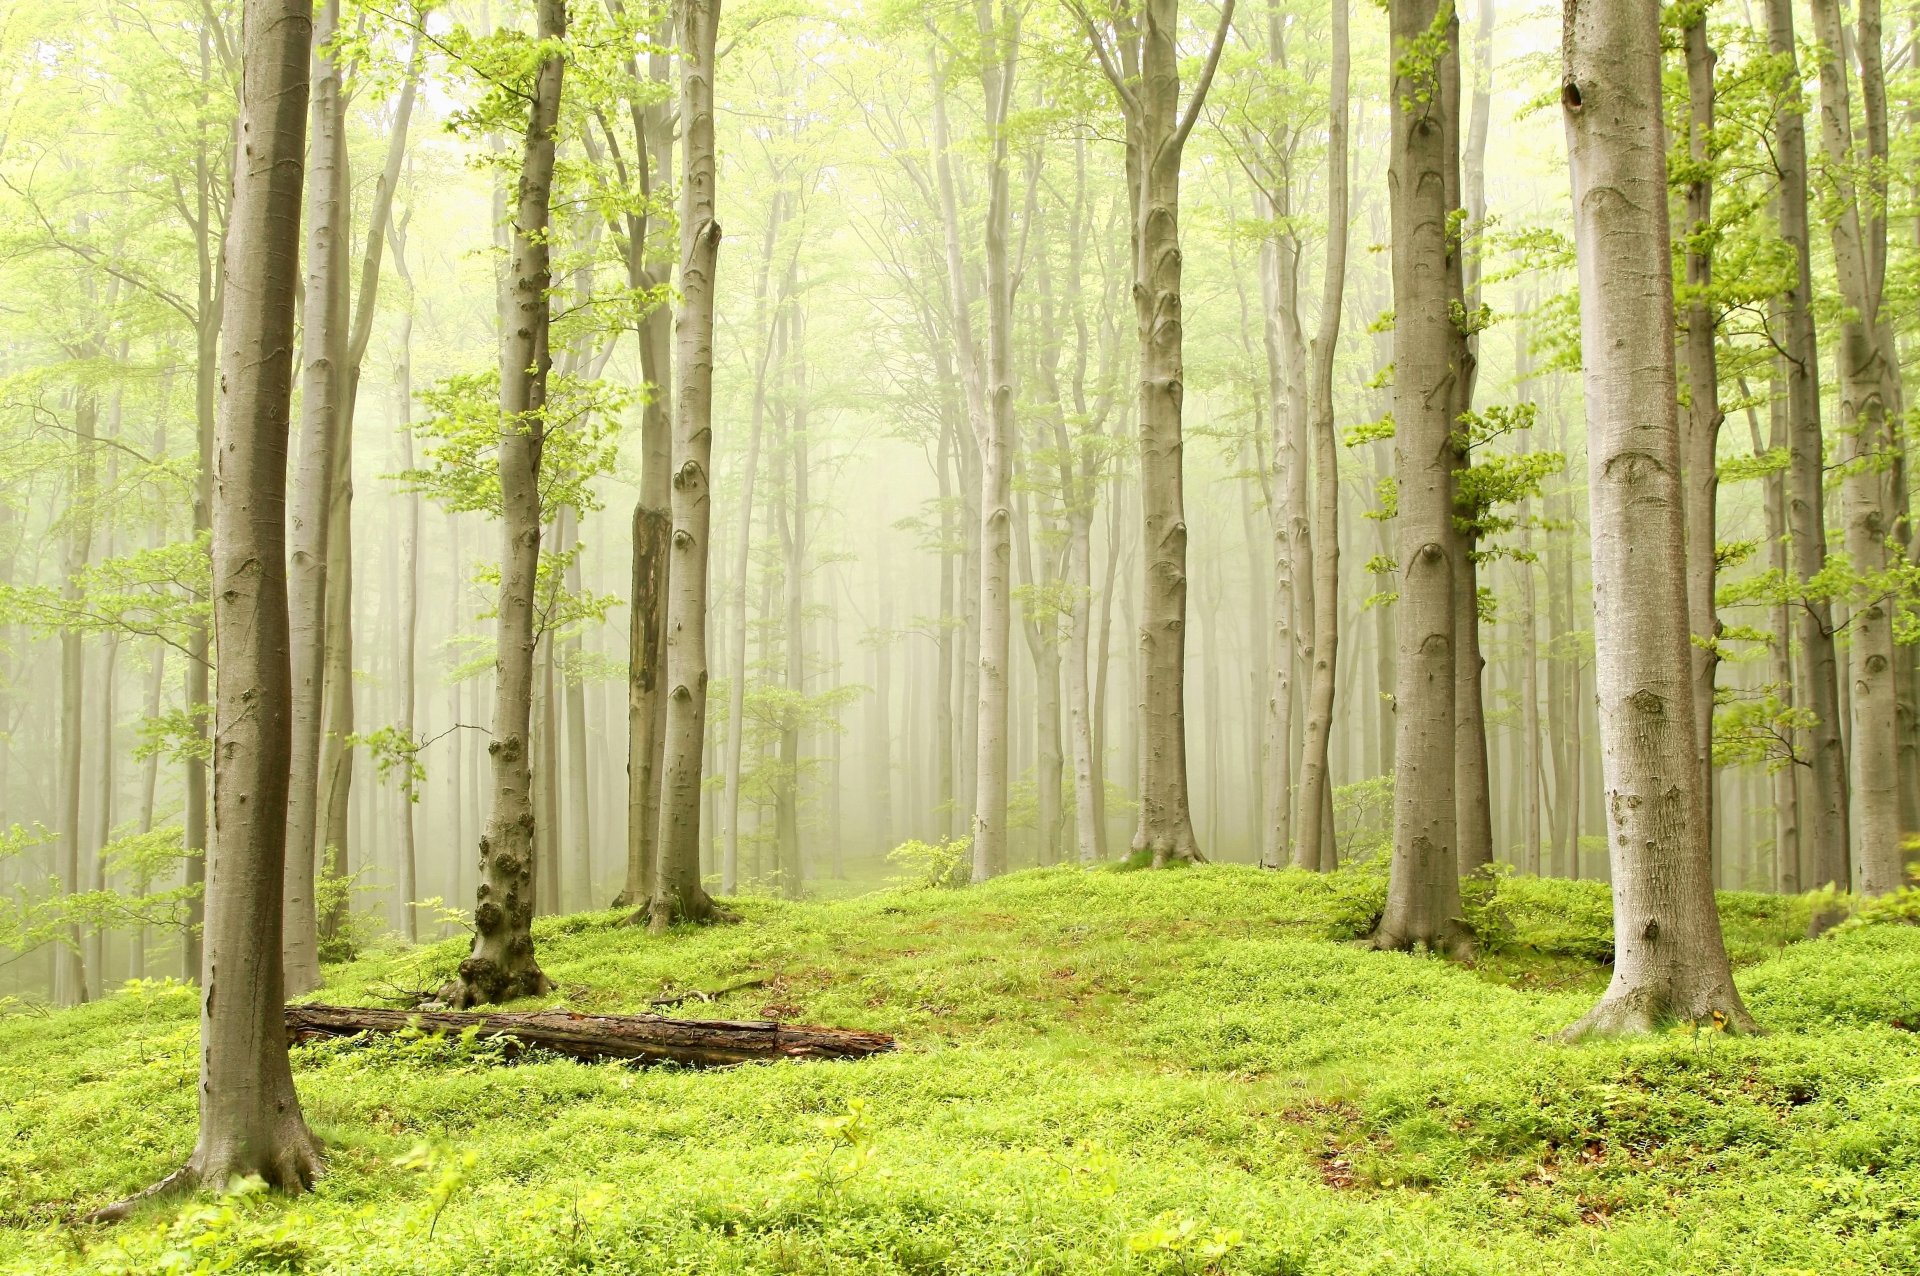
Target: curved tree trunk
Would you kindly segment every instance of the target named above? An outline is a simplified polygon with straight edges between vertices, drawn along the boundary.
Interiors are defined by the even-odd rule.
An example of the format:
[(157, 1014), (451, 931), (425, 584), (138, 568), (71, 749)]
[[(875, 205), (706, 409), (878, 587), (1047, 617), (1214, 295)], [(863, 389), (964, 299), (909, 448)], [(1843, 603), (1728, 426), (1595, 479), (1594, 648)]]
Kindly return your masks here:
[(1732, 980), (1715, 904), (1691, 692), (1680, 436), (1675, 392), (1673, 291), (1660, 82), (1660, 28), (1657, 0), (1567, 0), (1562, 101), (1571, 162), (1581, 302), (1581, 341), (1590, 459), (1590, 527), (1594, 584), (1596, 677), (1616, 938), (1615, 970), (1603, 999), (1567, 1035), (1652, 1030), (1668, 1019), (1752, 1026)]
[[(501, 427), (498, 462), (503, 518), (503, 543), (496, 628), (496, 686), (490, 745), (494, 797), (482, 841), (472, 950), (440, 997), (456, 1009), (544, 994), (551, 986), (535, 958), (530, 928), (534, 910), (534, 828), (530, 743), (536, 640), (534, 610), (542, 517), (539, 483), (547, 374), (549, 370), (550, 201), (564, 61), (557, 51), (541, 60), (534, 81), (512, 225), (511, 296), (501, 354)], [(538, 0), (537, 33), (541, 40), (560, 40), (566, 29), (565, 0)]]

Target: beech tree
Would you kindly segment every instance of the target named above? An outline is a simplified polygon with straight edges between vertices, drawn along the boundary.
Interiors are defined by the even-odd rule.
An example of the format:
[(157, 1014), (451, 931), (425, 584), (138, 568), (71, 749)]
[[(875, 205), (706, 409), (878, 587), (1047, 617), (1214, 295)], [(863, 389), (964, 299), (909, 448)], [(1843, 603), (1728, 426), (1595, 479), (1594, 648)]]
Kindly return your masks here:
[(1702, 772), (1696, 764), (1676, 375), (1666, 154), (1661, 107), (1660, 28), (1657, 1), (1566, 0), (1561, 104), (1569, 147), (1579, 269), (1582, 367), (1587, 406), (1596, 675), (1614, 910), (1615, 964), (1607, 992), (1567, 1035), (1653, 1031), (1669, 1018), (1744, 1028), (1753, 1026), (1734, 986), (1714, 898)]
[(496, 682), (491, 743), (492, 807), (480, 844), (480, 873), (472, 950), (440, 997), (456, 1009), (544, 994), (551, 985), (535, 958), (530, 929), (534, 906), (534, 824), (530, 746), (535, 647), (534, 607), (541, 538), (540, 471), (550, 357), (550, 201), (564, 68), (565, 0), (538, 0), (536, 37), (543, 47), (533, 80), (512, 224), (511, 295), (501, 347), (498, 462), (503, 538), (496, 634)]
[(1202, 108), (1231, 25), (1235, 0), (1227, 0), (1197, 81), (1182, 109), (1177, 58), (1178, 20), (1176, 0), (1145, 0), (1137, 6), (1113, 11), (1102, 30), (1085, 9), (1077, 9), (1100, 64), (1120, 102), (1126, 130), (1127, 180), (1133, 215), (1133, 277), (1140, 360), (1139, 426), (1145, 556), (1140, 630), (1141, 666), (1140, 812), (1132, 848), (1158, 868), (1171, 860), (1203, 859), (1193, 832), (1188, 786), (1185, 679), (1187, 532), (1183, 502), (1181, 410), (1184, 395), (1179, 222), (1180, 168), (1185, 144)]
[[(291, 701), (285, 556), (285, 501), (294, 325), (313, 12), (306, 0), (248, 0), (244, 8), (238, 162), (225, 248), (224, 333), (215, 444), (217, 463), (213, 507), (214, 633), (219, 655), (215, 687), (214, 838), (207, 870), (205, 962), (202, 986), (198, 1142), (186, 1165), (142, 1195), (226, 1184), (235, 1177), (256, 1176), (285, 1191), (308, 1188), (320, 1164), (320, 1149), (304, 1122), (290, 1067), (282, 1018), (282, 916)], [(120, 1217), (143, 1197), (136, 1197), (102, 1210), (100, 1217)]]
[(1459, 232), (1451, 196), (1458, 191), (1458, 23), (1451, 0), (1394, 0), (1389, 9), (1393, 60), (1389, 189), (1391, 199), (1394, 320), (1394, 442), (1397, 482), (1396, 555), (1398, 561), (1394, 834), (1388, 901), (1372, 941), (1383, 948), (1426, 947), (1457, 954), (1469, 948), (1456, 874), (1455, 745), (1456, 644), (1454, 491), (1460, 382), (1467, 374)]
[(710, 553), (714, 280), (721, 232), (715, 213), (716, 184), (713, 79), (720, 0), (683, 0), (680, 10), (680, 103), (682, 159), (680, 308), (676, 317), (676, 398), (673, 446), (672, 540), (666, 631), (668, 708), (657, 867), (651, 909), (651, 928), (662, 931), (674, 920), (705, 921), (716, 915), (700, 876), (701, 797), (706, 727), (708, 570)]

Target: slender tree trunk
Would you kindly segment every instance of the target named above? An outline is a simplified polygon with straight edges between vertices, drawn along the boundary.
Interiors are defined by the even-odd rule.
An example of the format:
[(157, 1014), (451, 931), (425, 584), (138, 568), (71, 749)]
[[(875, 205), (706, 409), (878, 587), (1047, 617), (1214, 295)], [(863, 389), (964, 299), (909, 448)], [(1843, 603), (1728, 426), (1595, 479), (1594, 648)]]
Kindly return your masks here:
[(1679, 427), (1675, 393), (1673, 292), (1660, 83), (1660, 27), (1657, 0), (1626, 3), (1570, 0), (1566, 11), (1562, 102), (1571, 162), (1580, 283), (1583, 374), (1588, 421), (1590, 510), (1600, 734), (1612, 875), (1616, 954), (1613, 976), (1603, 999), (1567, 1035), (1653, 1031), (1668, 1019), (1752, 1027), (1733, 982), (1717, 915), (1692, 707)]
[[(212, 519), (213, 624), (220, 646), (215, 731), (215, 840), (208, 872), (197, 1145), (187, 1164), (157, 1188), (223, 1187), (236, 1176), (257, 1175), (280, 1190), (303, 1191), (319, 1168), (319, 1148), (304, 1123), (288, 1060), (282, 1016), (282, 896), (289, 766), (291, 684), (285, 565), (285, 491), (312, 9), (305, 1), (246, 0), (238, 152), (228, 231), (221, 388), (214, 452), (219, 460)], [(111, 1217), (127, 1213), (137, 1199), (103, 1212)]]
[(782, 426), (781, 467), (784, 481), (778, 483), (778, 522), (785, 553), (783, 576), (783, 627), (784, 682), (791, 698), (779, 739), (780, 774), (775, 814), (779, 875), (783, 895), (797, 900), (804, 892), (804, 871), (799, 824), (802, 762), (801, 722), (805, 693), (807, 651), (805, 610), (806, 530), (807, 502), (805, 480), (807, 462), (804, 407), (805, 388), (801, 344), (805, 337), (798, 303), (778, 321), (787, 324), (789, 358), (785, 372), (789, 392), (775, 413)]
[(1331, 89), (1328, 156), (1328, 242), (1318, 331), (1312, 343), (1312, 418), (1315, 476), (1314, 636), (1301, 781), (1301, 822), (1293, 862), (1300, 867), (1331, 869), (1332, 827), (1327, 817), (1331, 788), (1328, 758), (1333, 721), (1338, 647), (1339, 481), (1333, 395), (1333, 371), (1344, 297), (1348, 212), (1348, 0), (1331, 0)]
[(1715, 684), (1719, 659), (1716, 643), (1720, 630), (1715, 603), (1717, 584), (1717, 451), (1723, 416), (1719, 403), (1715, 311), (1710, 295), (1713, 266), (1712, 234), (1713, 154), (1712, 135), (1715, 122), (1715, 53), (1708, 43), (1705, 7), (1695, 10), (1684, 32), (1689, 98), (1687, 146), (1690, 167), (1686, 184), (1685, 270), (1688, 296), (1684, 311), (1688, 401), (1684, 438), (1686, 567), (1697, 765), (1700, 770), (1704, 808), (1710, 832), (1716, 823), (1712, 753)]
[[(416, 655), (418, 646), (420, 507), (418, 492), (405, 494), (400, 548), (401, 570), (400, 625), (398, 663), (398, 728), (409, 749), (418, 746), (416, 718)], [(407, 304), (400, 317), (395, 385), (402, 471), (414, 468), (411, 373), (413, 285), (404, 256), (404, 242), (396, 238), (393, 243), (395, 265), (407, 290)], [(411, 768), (402, 773), (399, 860), (403, 934), (410, 943), (419, 941), (416, 901), (420, 899), (414, 808), (420, 799)]]
[[(1808, 205), (1808, 173), (1803, 113), (1788, 103), (1775, 116), (1775, 149), (1781, 182), (1778, 209), (1781, 236), (1796, 252), (1796, 279), (1781, 301), (1787, 319), (1788, 397), (1791, 439), (1787, 511), (1794, 575), (1801, 589), (1826, 566), (1827, 552), (1818, 350), (1813, 312)], [(1848, 883), (1848, 808), (1833, 619), (1827, 599), (1808, 595), (1798, 600), (1795, 613), (1796, 693), (1814, 721), (1796, 734), (1796, 752), (1809, 763), (1807, 802), (1802, 808), (1802, 888)], [(1769, 45), (1794, 98), (1801, 92), (1791, 0), (1768, 0)]]
[[(711, 419), (714, 281), (721, 230), (715, 218), (716, 178), (713, 79), (719, 0), (683, 0), (680, 10), (681, 34), (680, 112), (683, 154), (681, 303), (677, 323), (676, 401), (672, 508), (673, 542), (666, 640), (669, 702), (657, 878), (651, 907), (652, 929), (663, 930), (673, 920), (707, 921), (716, 912), (700, 880), (701, 779), (704, 765), (707, 669), (707, 593), (710, 521)], [(741, 732), (738, 718), (729, 724), (730, 736)], [(744, 665), (733, 670), (735, 679), (744, 679)]]
[(1204, 101), (1233, 14), (1233, 0), (1226, 0), (1208, 59), (1183, 114), (1179, 102), (1176, 0), (1145, 0), (1139, 8), (1138, 77), (1122, 98), (1130, 103), (1127, 137), (1134, 182), (1134, 291), (1139, 340), (1143, 576), (1140, 627), (1140, 810), (1131, 849), (1159, 868), (1171, 860), (1203, 859), (1193, 832), (1189, 800), (1185, 711), (1185, 641), (1187, 574), (1187, 528), (1184, 510), (1182, 412), (1184, 385), (1181, 267), (1178, 218), (1181, 162), (1185, 141)]
[(319, 925), (315, 894), (320, 769), (332, 490), (341, 421), (348, 319), (347, 238), (347, 168), (341, 71), (327, 46), (337, 32), (340, 0), (324, 0), (317, 11), (310, 105), (312, 158), (308, 175), (299, 467), (290, 527), (288, 580), (293, 688), (292, 743), (284, 890), (286, 913), (283, 962), (287, 994), (296, 997), (320, 986)]
[[(1771, 762), (1769, 772), (1774, 821), (1773, 888), (1786, 895), (1800, 892), (1798, 765), (1789, 760)], [(1791, 630), (1791, 605), (1783, 595), (1770, 606), (1769, 680), (1778, 703), (1789, 712), (1795, 701), (1789, 645)], [(1747, 401), (1746, 412), (1752, 449), (1756, 459), (1771, 450), (1783, 452), (1788, 448), (1789, 427), (1783, 359), (1776, 357), (1776, 370), (1770, 386), (1770, 438), (1762, 438), (1751, 395), (1742, 377), (1741, 398)], [(1784, 581), (1788, 578), (1785, 474), (1771, 473), (1764, 477), (1763, 501), (1768, 550), (1768, 569)]]
[(765, 337), (755, 376), (747, 452), (743, 468), (741, 502), (731, 584), (736, 622), (732, 638), (732, 659), (729, 666), (729, 713), (724, 770), (726, 829), (722, 869), (722, 894), (731, 894), (737, 889), (741, 814), (740, 791), (745, 734), (745, 696), (747, 672), (747, 593), (751, 566), (752, 519), (767, 405), (767, 380), (772, 365), (783, 357), (785, 331), (778, 312), (787, 294), (783, 286), (768, 312), (769, 290), (772, 285), (775, 252), (784, 204), (780, 192), (776, 192), (770, 208), (756, 293), (756, 331)]
[[(63, 894), (73, 897), (85, 889), (81, 857), (84, 757), (85, 654), (80, 630), (70, 626), (61, 630), (60, 787), (60, 872)], [(97, 402), (90, 388), (77, 393), (74, 404), (75, 453), (62, 596), (69, 606), (78, 609), (81, 597), (80, 576), (91, 559), (94, 517)], [(69, 920), (56, 959), (55, 1003), (67, 1007), (91, 1000), (84, 936), (78, 919)]]
[(984, 400), (981, 411), (979, 530), (980, 552), (979, 604), (980, 628), (972, 878), (978, 882), (1005, 872), (1008, 866), (1008, 799), (1009, 669), (1013, 574), (1011, 487), (1015, 438), (1012, 356), (1013, 291), (1007, 240), (1010, 217), (1008, 146), (1005, 128), (1013, 87), (1018, 32), (1009, 15), (1002, 15), (1000, 29), (988, 4), (977, 7), (982, 45), (981, 79), (989, 140), (984, 248), (987, 310)]
[[(534, 822), (529, 748), (536, 641), (534, 611), (542, 516), (539, 483), (547, 374), (549, 370), (550, 201), (564, 62), (557, 50), (542, 58), (535, 73), (512, 224), (511, 296), (501, 354), (501, 427), (498, 462), (503, 518), (503, 541), (496, 629), (496, 685), (491, 740), (493, 799), (482, 842), (472, 951), (440, 996), (456, 1009), (544, 994), (551, 986), (535, 959), (530, 927), (534, 909)], [(566, 0), (538, 0), (537, 35), (542, 40), (559, 42), (566, 30)]]
[[(1471, 946), (1461, 915), (1456, 858), (1456, 641), (1453, 471), (1457, 462), (1452, 415), (1459, 335), (1454, 318), (1459, 274), (1448, 259), (1458, 248), (1448, 196), (1458, 164), (1456, 121), (1444, 118), (1459, 101), (1442, 91), (1446, 62), (1458, 63), (1458, 23), (1434, 0), (1393, 0), (1390, 10), (1394, 63), (1389, 181), (1393, 228), (1395, 443), (1399, 496), (1397, 551), (1396, 769), (1393, 852), (1388, 901), (1372, 942), (1383, 948), (1425, 947), (1457, 954)], [(1435, 29), (1445, 32), (1441, 47), (1424, 59), (1415, 45)]]
[[(1849, 592), (1848, 756), (1850, 763), (1850, 828), (1859, 854), (1853, 884), (1867, 896), (1888, 893), (1905, 882), (1899, 813), (1899, 762), (1887, 540), (1893, 530), (1884, 491), (1892, 453), (1888, 388), (1898, 376), (1880, 316), (1885, 227), (1882, 213), (1862, 205), (1851, 170), (1856, 163), (1849, 78), (1844, 60), (1845, 34), (1837, 0), (1814, 0), (1812, 10), (1819, 42), (1822, 134), (1839, 208), (1828, 220), (1840, 293), (1844, 305), (1838, 359), (1841, 382), (1840, 407), (1848, 449), (1843, 491), (1845, 546), (1855, 578)], [(1875, 160), (1872, 120), (1884, 117), (1884, 95), (1875, 111), (1871, 96), (1879, 65), (1880, 11), (1878, 0), (1861, 0), (1858, 44), (1869, 127), (1868, 160)]]

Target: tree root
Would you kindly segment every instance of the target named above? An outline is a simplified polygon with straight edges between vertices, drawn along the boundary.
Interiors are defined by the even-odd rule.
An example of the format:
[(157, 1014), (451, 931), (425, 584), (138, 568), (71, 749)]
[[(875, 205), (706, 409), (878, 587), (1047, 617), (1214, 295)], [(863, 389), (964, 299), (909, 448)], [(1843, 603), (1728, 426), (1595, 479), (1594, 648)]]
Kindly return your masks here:
[(1472, 930), (1460, 919), (1449, 919), (1430, 932), (1398, 927), (1389, 930), (1383, 920), (1376, 922), (1374, 928), (1362, 939), (1366, 946), (1376, 951), (1391, 952), (1428, 952), (1456, 961), (1470, 960), (1474, 955), (1476, 946)]
[(1556, 1036), (1561, 1043), (1572, 1044), (1598, 1038), (1651, 1035), (1680, 1024), (1694, 1025), (1697, 1030), (1750, 1035), (1761, 1031), (1736, 996), (1710, 996), (1692, 1013), (1674, 1012), (1667, 999), (1646, 988), (1632, 988), (1618, 992), (1610, 990), (1587, 1014)]
[(296, 1112), (293, 1120), (276, 1141), (274, 1155), (263, 1165), (242, 1165), (225, 1156), (209, 1167), (205, 1148), (198, 1148), (188, 1162), (147, 1188), (84, 1215), (80, 1221), (91, 1224), (122, 1222), (146, 1206), (188, 1195), (202, 1188), (226, 1189), (237, 1179), (256, 1175), (271, 1188), (292, 1196), (306, 1192), (325, 1167), (319, 1145)]

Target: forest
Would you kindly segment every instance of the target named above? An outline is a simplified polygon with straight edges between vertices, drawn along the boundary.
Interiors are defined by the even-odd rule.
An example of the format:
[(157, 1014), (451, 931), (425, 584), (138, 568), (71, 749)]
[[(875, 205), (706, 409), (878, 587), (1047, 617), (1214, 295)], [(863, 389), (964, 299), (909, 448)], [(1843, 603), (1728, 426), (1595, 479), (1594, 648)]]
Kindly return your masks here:
[(1920, 1272), (1920, 564), (1906, 371), (1920, 375), (1920, 4), (1910, 0), (109, 0), (105, 0), (0, 0), (0, 1273), (1162, 1273), (1269, 1276)]

